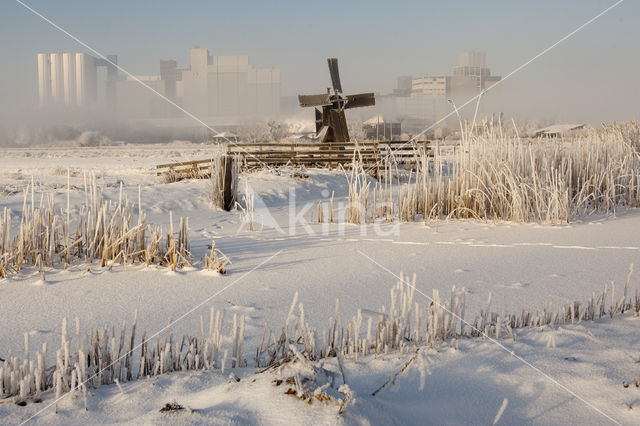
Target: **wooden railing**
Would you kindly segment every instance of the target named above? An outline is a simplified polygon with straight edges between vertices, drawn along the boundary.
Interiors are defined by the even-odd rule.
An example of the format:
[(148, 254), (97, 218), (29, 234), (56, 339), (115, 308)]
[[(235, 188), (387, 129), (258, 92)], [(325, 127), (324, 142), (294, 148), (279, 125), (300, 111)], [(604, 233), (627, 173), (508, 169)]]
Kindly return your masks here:
[[(341, 166), (347, 168), (351, 166), (355, 154), (362, 162), (366, 168), (376, 167), (382, 164), (385, 157), (392, 158), (396, 163), (410, 166), (415, 160), (417, 155), (422, 152), (429, 153), (429, 142), (385, 141), (367, 142), (295, 143), (229, 143), (224, 145), (224, 155), (236, 156), (240, 158), (241, 166), (246, 169), (291, 165), (296, 166), (334, 168)], [(158, 175), (165, 173), (169, 170), (175, 173), (195, 176), (206, 173), (210, 167), (211, 159), (196, 160), (161, 164), (156, 166)]]

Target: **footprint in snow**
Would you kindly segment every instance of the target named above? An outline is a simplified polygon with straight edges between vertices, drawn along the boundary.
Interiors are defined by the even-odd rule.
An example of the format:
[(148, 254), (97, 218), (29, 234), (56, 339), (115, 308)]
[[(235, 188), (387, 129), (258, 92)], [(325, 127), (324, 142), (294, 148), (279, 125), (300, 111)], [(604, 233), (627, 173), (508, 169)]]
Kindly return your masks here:
[(258, 307), (257, 308), (254, 304), (243, 306), (245, 305), (238, 305), (231, 301), (228, 300), (226, 301), (229, 306), (227, 309), (232, 311), (253, 312), (260, 310), (262, 309)]
[(51, 330), (31, 330), (28, 332), (29, 336), (35, 336), (41, 334), (50, 334), (51, 332)]
[(513, 283), (507, 284), (503, 284), (499, 285), (499, 287), (516, 289), (519, 288), (524, 288), (529, 286), (530, 285), (529, 283), (515, 282)]

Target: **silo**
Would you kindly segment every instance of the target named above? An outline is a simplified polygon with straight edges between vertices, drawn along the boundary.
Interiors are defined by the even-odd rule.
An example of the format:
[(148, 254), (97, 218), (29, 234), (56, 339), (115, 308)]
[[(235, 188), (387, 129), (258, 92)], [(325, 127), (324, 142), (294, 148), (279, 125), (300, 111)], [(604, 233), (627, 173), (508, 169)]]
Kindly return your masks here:
[(75, 55), (76, 75), (76, 101), (78, 106), (84, 106), (86, 103), (86, 90), (85, 67), (85, 53), (78, 53)]
[(82, 53), (77, 53), (75, 58), (76, 66), (76, 97), (78, 106), (86, 106), (95, 103), (97, 99), (97, 70), (94, 58), (90, 55)]
[(69, 53), (63, 53), (63, 72), (64, 94), (64, 103), (67, 105), (76, 105), (76, 69), (75, 54)]
[(51, 97), (54, 103), (64, 103), (64, 83), (63, 74), (62, 53), (51, 53), (50, 56), (51, 80)]
[(40, 107), (44, 107), (49, 103), (51, 96), (51, 75), (50, 58), (48, 54), (41, 53), (37, 55), (38, 65), (39, 103)]

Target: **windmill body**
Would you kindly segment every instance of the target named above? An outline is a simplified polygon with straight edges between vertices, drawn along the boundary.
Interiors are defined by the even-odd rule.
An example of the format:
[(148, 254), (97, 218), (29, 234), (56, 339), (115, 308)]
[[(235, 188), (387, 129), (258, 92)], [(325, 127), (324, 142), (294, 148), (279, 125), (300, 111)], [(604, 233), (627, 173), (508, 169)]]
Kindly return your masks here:
[(337, 58), (329, 58), (328, 63), (333, 90), (333, 94), (329, 87), (326, 94), (310, 95), (299, 95), (299, 102), (301, 107), (315, 107), (316, 136), (322, 135), (322, 142), (350, 142), (345, 113), (345, 109), (370, 106), (375, 105), (375, 93), (366, 93), (351, 95), (343, 95), (338, 66), (338, 62)]

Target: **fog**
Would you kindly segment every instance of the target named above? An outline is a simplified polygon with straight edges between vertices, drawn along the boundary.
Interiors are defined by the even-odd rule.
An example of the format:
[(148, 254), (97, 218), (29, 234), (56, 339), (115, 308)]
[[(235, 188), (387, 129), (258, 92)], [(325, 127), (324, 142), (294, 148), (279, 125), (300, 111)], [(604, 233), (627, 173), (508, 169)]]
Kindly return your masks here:
[[(640, 36), (640, 6), (635, 2), (625, 2), (521, 69), (518, 68), (614, 3), (606, 0), (566, 1), (561, 7), (551, 1), (537, 2), (535, 6), (499, 1), (457, 2), (456, 6), (423, 2), (389, 4), (382, 2), (329, 2), (323, 6), (286, 2), (269, 6), (257, 3), (247, 7), (187, 2), (183, 5), (160, 1), (155, 10), (118, 1), (98, 5), (72, 1), (55, 3), (33, 0), (31, 6), (103, 54), (118, 54), (118, 104), (109, 108), (103, 98), (87, 108), (53, 103), (40, 108), (37, 53), (67, 52), (95, 54), (15, 2), (7, 1), (0, 6), (0, 55), (4, 58), (0, 72), (0, 146), (17, 146), (60, 143), (97, 144), (121, 141), (136, 143), (166, 142), (176, 139), (205, 140), (214, 133), (198, 121), (204, 121), (212, 130), (242, 133), (243, 128), (275, 122), (297, 131), (313, 123), (313, 108), (300, 109), (295, 95), (324, 93), (331, 84), (326, 57), (338, 57), (344, 94), (376, 92), (377, 106), (348, 111), (348, 119), (359, 122), (380, 114), (388, 120), (413, 121), (413, 131), (428, 127), (452, 111), (448, 98), (460, 106), (479, 92), (449, 94), (417, 106), (402, 107), (392, 96), (398, 76), (450, 76), (462, 51), (483, 51), (492, 75), (509, 76), (482, 96), (478, 109), (481, 118), (499, 114), (520, 123), (599, 123), (640, 119), (640, 86), (637, 82), (640, 66), (636, 43)], [(167, 95), (188, 112), (180, 111), (139, 83), (127, 80), (125, 70), (139, 77), (160, 75), (159, 60), (175, 59), (178, 69), (193, 69), (191, 47), (208, 48), (209, 65), (222, 61), (216, 57), (247, 56), (251, 69), (261, 76), (268, 70), (279, 70), (268, 78), (274, 100), (265, 107), (254, 106), (265, 97), (218, 98), (216, 108), (209, 94), (196, 99), (184, 81), (184, 95)], [(104, 69), (99, 69), (97, 93), (105, 98)], [(472, 100), (461, 112), (466, 119), (472, 116), (477, 104)], [(238, 82), (218, 84), (215, 94)], [(323, 19), (330, 10), (336, 19)], [(155, 80), (144, 81), (156, 90)], [(267, 84), (258, 80), (255, 88)], [(429, 112), (419, 110), (428, 104)], [(234, 102), (241, 106), (226, 108)]]

